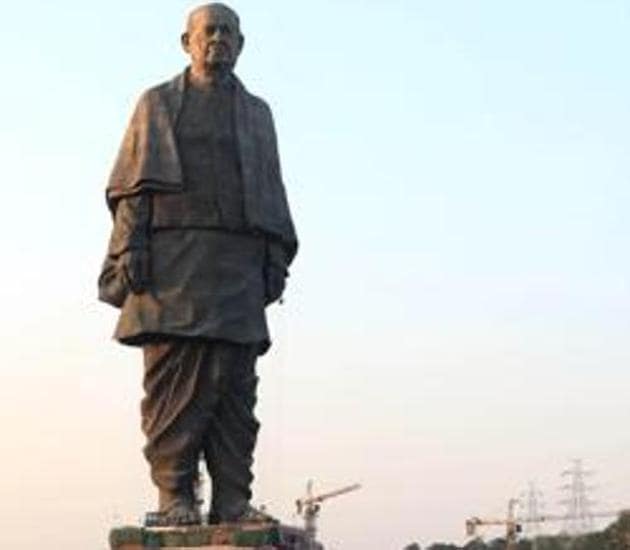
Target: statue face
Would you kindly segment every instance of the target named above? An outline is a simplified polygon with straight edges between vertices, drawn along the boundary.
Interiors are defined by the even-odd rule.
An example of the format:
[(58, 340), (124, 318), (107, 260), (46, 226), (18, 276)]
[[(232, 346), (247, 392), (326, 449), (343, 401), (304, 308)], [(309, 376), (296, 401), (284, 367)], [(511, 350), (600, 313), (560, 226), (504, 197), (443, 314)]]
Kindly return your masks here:
[(243, 46), (243, 38), (240, 32), (238, 19), (232, 11), (221, 5), (209, 5), (197, 9), (189, 16), (187, 32), (182, 35), (182, 45), (190, 57), (192, 66), (199, 69), (204, 68), (233, 68)]

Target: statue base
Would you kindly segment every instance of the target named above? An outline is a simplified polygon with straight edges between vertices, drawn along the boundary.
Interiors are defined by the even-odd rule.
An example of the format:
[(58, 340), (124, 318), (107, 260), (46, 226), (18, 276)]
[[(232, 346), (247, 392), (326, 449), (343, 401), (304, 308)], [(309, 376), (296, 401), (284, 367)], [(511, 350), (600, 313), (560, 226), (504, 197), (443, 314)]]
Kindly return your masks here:
[(256, 550), (323, 550), (323, 546), (318, 543), (309, 541), (304, 530), (296, 527), (283, 526), (277, 523), (245, 523), (241, 524), (206, 525), (183, 527), (125, 527), (115, 528), (110, 531), (109, 540), (111, 550), (154, 550), (159, 549), (182, 550), (194, 548), (198, 550)]

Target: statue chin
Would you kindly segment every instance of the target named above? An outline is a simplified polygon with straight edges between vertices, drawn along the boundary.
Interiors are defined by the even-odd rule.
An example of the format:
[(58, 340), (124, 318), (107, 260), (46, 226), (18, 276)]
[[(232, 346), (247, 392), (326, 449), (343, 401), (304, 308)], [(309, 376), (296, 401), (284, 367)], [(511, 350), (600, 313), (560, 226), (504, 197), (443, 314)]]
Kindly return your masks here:
[(230, 59), (225, 56), (211, 54), (206, 57), (206, 65), (210, 70), (215, 71), (225, 71), (233, 69), (234, 63)]

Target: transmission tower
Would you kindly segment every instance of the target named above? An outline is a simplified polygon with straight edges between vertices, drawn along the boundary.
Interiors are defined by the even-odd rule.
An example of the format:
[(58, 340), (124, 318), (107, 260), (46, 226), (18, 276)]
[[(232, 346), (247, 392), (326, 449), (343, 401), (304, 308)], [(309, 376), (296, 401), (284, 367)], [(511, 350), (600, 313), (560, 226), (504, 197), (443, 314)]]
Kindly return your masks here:
[(586, 483), (586, 478), (592, 475), (592, 471), (584, 469), (581, 459), (574, 459), (570, 468), (562, 472), (562, 478), (568, 478), (568, 482), (562, 486), (562, 490), (568, 492), (568, 497), (560, 502), (566, 506), (566, 512), (565, 529), (569, 535), (579, 535), (593, 530), (594, 524), (594, 517), (590, 507), (594, 503), (589, 497), (589, 493), (593, 488)]
[(544, 504), (542, 499), (543, 493), (537, 489), (536, 484), (530, 481), (526, 492), (522, 493), (519, 500), (523, 511), (522, 517), (524, 526), (524, 534), (533, 539), (540, 534), (540, 529), (541, 519), (544, 515)]

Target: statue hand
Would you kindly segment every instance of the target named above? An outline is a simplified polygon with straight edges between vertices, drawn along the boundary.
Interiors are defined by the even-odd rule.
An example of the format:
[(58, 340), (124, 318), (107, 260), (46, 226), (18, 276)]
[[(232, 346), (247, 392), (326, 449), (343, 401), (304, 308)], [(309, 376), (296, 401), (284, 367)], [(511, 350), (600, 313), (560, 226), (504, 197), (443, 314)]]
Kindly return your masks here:
[(135, 294), (140, 294), (146, 290), (149, 284), (150, 276), (150, 255), (147, 249), (131, 249), (122, 254), (121, 260), (123, 272), (126, 282), (131, 292)]
[(265, 305), (268, 305), (281, 298), (286, 284), (286, 279), (287, 273), (286, 268), (281, 267), (270, 262), (266, 267), (265, 272)]

